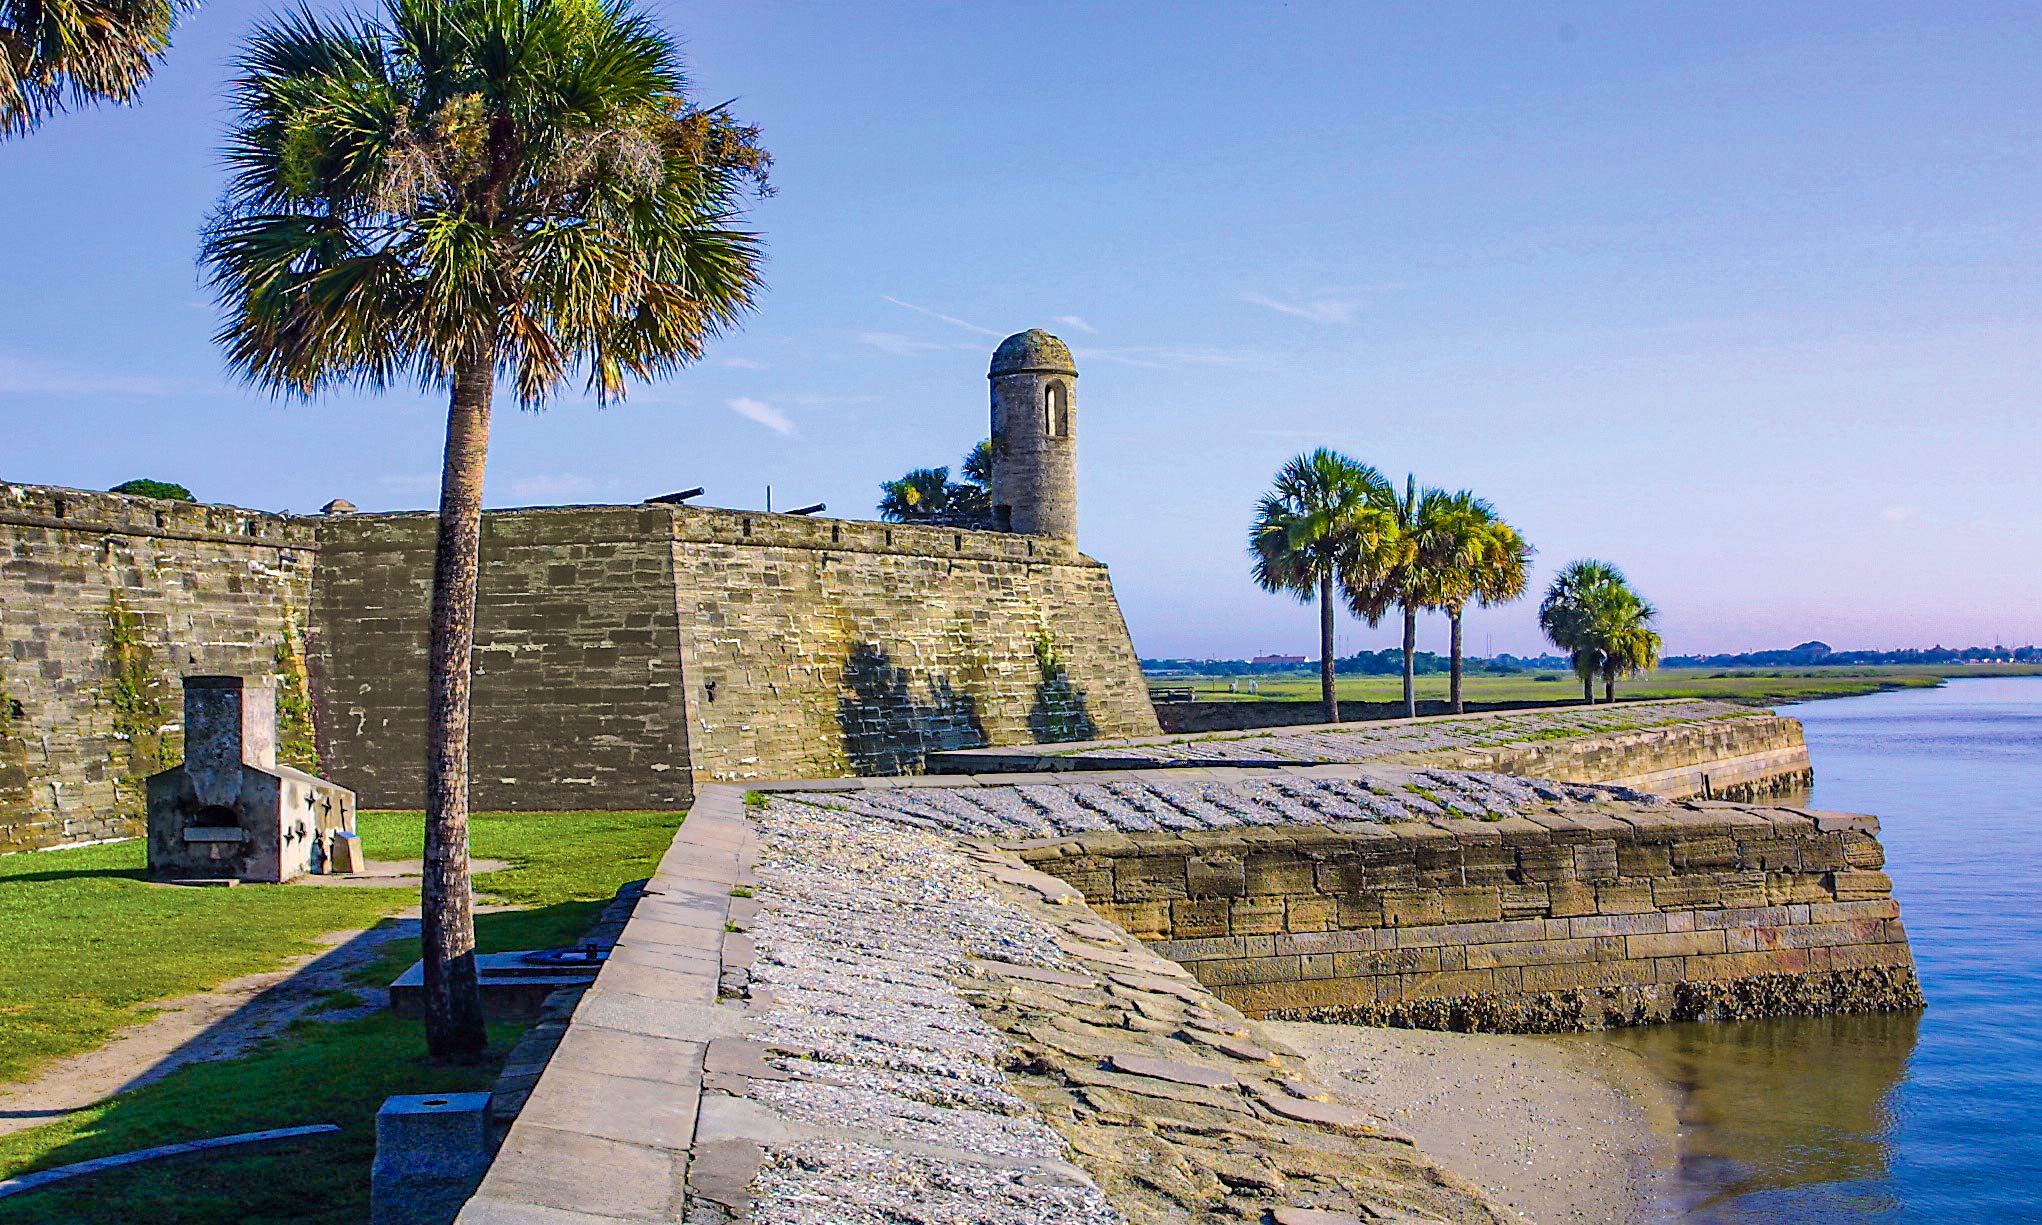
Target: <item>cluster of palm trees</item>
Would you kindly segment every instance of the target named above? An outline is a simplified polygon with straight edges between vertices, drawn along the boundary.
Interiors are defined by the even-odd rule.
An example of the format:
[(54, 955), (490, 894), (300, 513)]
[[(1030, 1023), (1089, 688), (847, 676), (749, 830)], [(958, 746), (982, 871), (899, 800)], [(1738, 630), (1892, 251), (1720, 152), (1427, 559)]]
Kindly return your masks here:
[[(1464, 710), (1462, 617), (1469, 606), (1489, 607), (1516, 600), (1526, 593), (1534, 547), (1485, 500), (1466, 490), (1423, 489), (1409, 476), (1401, 493), (1375, 468), (1323, 447), (1286, 462), (1258, 506), (1248, 541), (1254, 579), (1262, 588), (1319, 604), (1322, 697), (1328, 722), (1338, 721), (1333, 640), (1336, 600), (1373, 628), (1396, 609), (1402, 620), (1403, 696), (1407, 717), (1416, 716), (1415, 667), (1417, 616), (1426, 610), (1446, 613), (1450, 629), (1450, 705), (1456, 714)], [(1656, 665), (1661, 641), (1651, 626), (1657, 611), (1630, 589), (1621, 573), (1607, 563), (1581, 560), (1564, 569), (1541, 604), (1540, 625), (1554, 644), (1567, 652), (1584, 684), (1584, 700), (1593, 701), (1592, 681), (1600, 675), (1611, 701), (1616, 680)]]
[[(766, 193), (769, 159), (752, 127), (692, 100), (676, 40), (624, 0), (382, 0), (376, 11), (325, 13), (294, 5), (249, 33), (228, 91), (227, 184), (200, 252), (226, 321), (216, 338), (246, 380), (282, 396), (411, 383), (449, 396), (427, 665), (426, 826), (422, 896), (427, 1047), (440, 1060), (474, 1059), (487, 1044), (477, 982), (467, 848), (469, 695), (483, 478), (494, 392), (500, 381), (529, 409), (579, 380), (603, 402), (623, 397), (629, 379), (659, 376), (702, 357), (706, 344), (746, 315), (759, 285), (760, 241), (741, 226), (747, 198)], [(27, 132), (67, 108), (132, 100), (163, 53), (187, 0), (0, 0), (0, 137)]]
[(1663, 642), (1653, 627), (1657, 610), (1633, 590), (1619, 569), (1606, 562), (1583, 559), (1570, 564), (1557, 576), (1540, 605), (1539, 623), (1548, 640), (1568, 654), (1583, 687), (1583, 702), (1594, 702), (1593, 682), (1599, 677), (1604, 685), (1604, 701), (1614, 701), (1616, 681), (1656, 667)]
[(1524, 595), (1534, 548), (1483, 499), (1468, 491), (1420, 490), (1412, 476), (1401, 494), (1377, 469), (1323, 447), (1287, 462), (1258, 506), (1249, 541), (1255, 579), (1263, 588), (1319, 603), (1322, 696), (1329, 722), (1339, 720), (1333, 660), (1335, 597), (1373, 628), (1394, 609), (1402, 615), (1403, 694), (1407, 715), (1416, 716), (1414, 673), (1417, 616), (1428, 609), (1447, 613), (1451, 629), (1450, 697), (1454, 711), (1463, 710), (1462, 617), (1470, 604), (1490, 607)]

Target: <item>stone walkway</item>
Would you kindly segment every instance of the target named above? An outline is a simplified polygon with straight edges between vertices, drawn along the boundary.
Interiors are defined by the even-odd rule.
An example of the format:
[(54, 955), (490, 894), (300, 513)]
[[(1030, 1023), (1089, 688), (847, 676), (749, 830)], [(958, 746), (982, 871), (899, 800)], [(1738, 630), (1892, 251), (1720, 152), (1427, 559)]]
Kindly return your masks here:
[(1194, 777), (1163, 769), (1088, 773), (1081, 781), (990, 787), (923, 787), (809, 794), (798, 798), (894, 824), (990, 838), (1056, 837), (1084, 833), (1182, 831), (1257, 827), (1312, 827), (1351, 821), (1391, 822), (1463, 818), (1499, 820), (1538, 806), (1618, 802), (1651, 809), (1670, 805), (1665, 798), (1623, 787), (1563, 783), (1498, 774), (1376, 765), (1282, 772), (1199, 770)]
[(1504, 1220), (1475, 1189), (1433, 1165), (1383, 1121), (1337, 1103), (1307, 1065), (1172, 964), (1089, 912), (1075, 891), (993, 847), (874, 821), (836, 795), (775, 798), (760, 815), (759, 913), (750, 930), (757, 952), (744, 989), (765, 1007), (748, 1032), (759, 1060), (735, 1090), (781, 1117), (870, 1136), (868, 1143), (816, 1139), (768, 1146), (746, 1220), (762, 1225), (885, 1225), (907, 1221), (1063, 1225), (1183, 1219), (1261, 1221), (1273, 1208), (1301, 1220)]

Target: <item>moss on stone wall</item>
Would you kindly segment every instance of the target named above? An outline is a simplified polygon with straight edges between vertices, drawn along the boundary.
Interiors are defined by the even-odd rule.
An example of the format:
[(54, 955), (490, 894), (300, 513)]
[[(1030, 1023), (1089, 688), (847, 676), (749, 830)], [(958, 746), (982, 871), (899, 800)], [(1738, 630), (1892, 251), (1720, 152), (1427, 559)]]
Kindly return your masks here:
[(278, 763), (316, 774), (322, 774), (314, 722), (313, 707), (302, 637), (295, 612), (287, 612), (274, 654), (274, 666), (276, 678), (277, 757)]
[(1073, 682), (1060, 645), (1049, 629), (1041, 628), (1032, 640), (1039, 676), (1030, 716), (1030, 729), (1037, 743), (1058, 743), (1091, 740), (1098, 736), (1098, 726), (1091, 714), (1087, 692)]
[(114, 771), (122, 780), (120, 808), (139, 812), (142, 803), (141, 782), (150, 774), (164, 768), (180, 747), (171, 741), (182, 739), (165, 733), (169, 713), (152, 666), (154, 652), (144, 640), (142, 620), (116, 590), (110, 593), (106, 612), (107, 678), (99, 696), (110, 709), (114, 747), (109, 751)]

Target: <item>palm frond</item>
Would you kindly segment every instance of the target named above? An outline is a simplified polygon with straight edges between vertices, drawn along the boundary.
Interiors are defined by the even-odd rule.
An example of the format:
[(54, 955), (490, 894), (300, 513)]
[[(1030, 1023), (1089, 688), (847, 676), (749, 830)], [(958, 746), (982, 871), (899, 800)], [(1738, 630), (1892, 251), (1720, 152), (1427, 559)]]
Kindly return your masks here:
[(623, 397), (631, 380), (658, 378), (700, 358), (708, 341), (741, 322), (760, 294), (761, 241), (741, 224), (746, 197), (763, 189), (767, 158), (753, 130), (716, 109), (692, 105), (674, 42), (624, 0), (388, 0), (376, 16), (336, 18), (297, 8), (259, 26), (238, 62), (226, 159), (231, 176), (200, 253), (228, 320), (221, 337), (234, 366), (255, 382), (296, 391), (337, 381), (380, 386), (399, 376), (443, 388), (464, 356), (487, 353), (527, 407), (540, 406), (580, 371), (599, 402)]

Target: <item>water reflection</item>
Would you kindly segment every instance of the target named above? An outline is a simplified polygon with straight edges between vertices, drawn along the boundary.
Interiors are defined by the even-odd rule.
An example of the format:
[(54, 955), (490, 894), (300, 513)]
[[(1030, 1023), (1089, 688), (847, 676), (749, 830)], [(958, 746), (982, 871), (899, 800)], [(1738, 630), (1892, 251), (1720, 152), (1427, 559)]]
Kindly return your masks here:
[(1675, 1088), (1684, 1141), (1676, 1197), (1685, 1221), (1730, 1223), (1783, 1220), (1779, 1192), (1821, 1185), (1824, 1199), (1858, 1221), (1889, 1216), (1899, 1207), (1881, 1185), (1891, 1170), (1892, 1097), (1917, 1042), (1919, 1013), (1893, 1013), (1647, 1027), (1609, 1032), (1600, 1038), (1641, 1055), (1652, 1071)]

